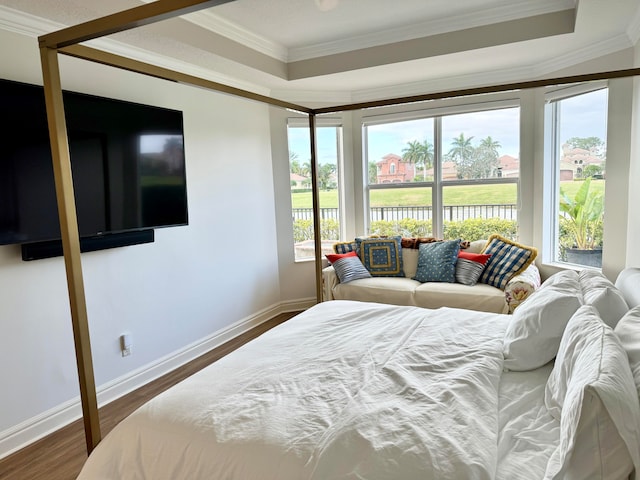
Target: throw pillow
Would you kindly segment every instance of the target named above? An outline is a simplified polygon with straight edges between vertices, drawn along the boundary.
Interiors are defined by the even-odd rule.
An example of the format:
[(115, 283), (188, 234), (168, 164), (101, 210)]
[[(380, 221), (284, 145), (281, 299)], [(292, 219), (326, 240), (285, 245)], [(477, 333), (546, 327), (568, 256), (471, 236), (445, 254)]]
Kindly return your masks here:
[(364, 266), (370, 272), (372, 276), (401, 277), (405, 276), (403, 268), (402, 257), (401, 236), (387, 238), (369, 237), (356, 237), (357, 251)]
[(621, 292), (616, 288), (614, 284), (599, 271), (584, 269), (579, 274), (579, 282), (582, 288), (582, 292), (584, 299), (584, 304), (595, 306), (604, 322), (614, 329), (619, 320), (625, 315), (629, 308)]
[(369, 278), (372, 276), (364, 266), (354, 250), (344, 254), (327, 254), (326, 257), (333, 267), (341, 283), (347, 283), (354, 280), (364, 278)]
[(613, 479), (628, 478), (631, 472), (640, 465), (640, 405), (626, 354), (613, 330), (601, 320), (597, 310), (591, 306), (582, 306), (567, 324), (555, 364), (545, 387), (545, 403), (550, 413), (560, 421), (560, 441), (548, 462), (545, 478), (554, 479), (577, 478), (590, 478)]
[(573, 270), (563, 270), (553, 274), (544, 281), (540, 287), (542, 289), (550, 287), (554, 287), (578, 295), (582, 295), (582, 288), (579, 281), (579, 277), (577, 272)]
[(458, 258), (456, 264), (455, 272), (456, 282), (471, 286), (475, 285), (484, 270), (485, 266), (491, 255), (471, 253), (460, 250), (458, 254)]
[(481, 276), (480, 281), (503, 290), (510, 279), (525, 270), (533, 261), (537, 257), (537, 252), (536, 248), (524, 246), (501, 236), (495, 234), (490, 236), (485, 247), (481, 253), (490, 254), (491, 257), (487, 263)]
[(347, 253), (352, 251), (356, 251), (356, 243), (354, 242), (338, 242), (333, 245), (333, 249), (336, 254), (342, 254)]
[(418, 263), (416, 274), (413, 279), (423, 283), (426, 282), (442, 282), (455, 283), (456, 264), (460, 247), (460, 239), (457, 240), (445, 241), (433, 243), (427, 243), (421, 244), (419, 248)]
[(572, 316), (581, 305), (581, 297), (551, 286), (544, 289), (539, 289), (535, 291), (522, 303), (515, 310), (506, 329), (504, 339), (504, 367), (509, 370), (520, 371), (526, 371), (538, 368), (553, 360), (557, 353), (565, 327)]

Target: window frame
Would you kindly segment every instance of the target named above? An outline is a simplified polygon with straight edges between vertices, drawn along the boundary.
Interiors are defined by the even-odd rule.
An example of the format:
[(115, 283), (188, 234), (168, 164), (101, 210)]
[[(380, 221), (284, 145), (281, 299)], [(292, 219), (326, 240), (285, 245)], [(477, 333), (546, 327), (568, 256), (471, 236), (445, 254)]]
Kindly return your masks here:
[[(365, 231), (369, 232), (371, 225), (370, 202), (370, 190), (396, 189), (401, 188), (430, 188), (432, 197), (432, 235), (439, 238), (443, 238), (444, 221), (443, 188), (449, 186), (484, 184), (509, 184), (514, 183), (518, 185), (516, 203), (520, 205), (520, 175), (516, 178), (467, 179), (442, 181), (441, 167), (444, 154), (442, 150), (442, 118), (451, 115), (473, 113), (514, 108), (518, 108), (521, 116), (521, 97), (510, 95), (500, 99), (474, 98), (457, 99), (453, 102), (441, 101), (428, 102), (433, 106), (426, 106), (389, 113), (376, 113), (369, 115), (363, 115), (360, 120), (362, 135), (362, 167), (364, 174), (363, 196), (364, 222)], [(369, 161), (368, 142), (369, 131), (367, 127), (423, 119), (433, 119), (434, 159), (434, 180), (404, 183), (369, 184), (368, 177), (368, 165)]]
[[(346, 233), (345, 210), (345, 180), (344, 176), (345, 166), (344, 137), (344, 122), (341, 117), (329, 116), (318, 116), (316, 119), (316, 128), (323, 128), (330, 127), (336, 129), (336, 167), (338, 202), (338, 231), (339, 241), (345, 237)], [(287, 144), (287, 150), (290, 154), (289, 134), (288, 134), (289, 128), (304, 128), (309, 129), (309, 119), (305, 116), (288, 116), (286, 120)], [(315, 261), (315, 255), (313, 256), (298, 258), (295, 253), (295, 239), (293, 245), (295, 263)], [(293, 206), (291, 206), (292, 221), (291, 226), (293, 230)], [(312, 217), (315, 223), (316, 220), (312, 211)], [(289, 173), (291, 167), (289, 163)]]
[[(560, 159), (558, 154), (560, 150), (560, 121), (559, 102), (578, 96), (604, 89), (610, 90), (609, 81), (596, 81), (574, 85), (545, 88), (544, 99), (544, 137), (543, 190), (542, 211), (543, 215), (542, 228), (542, 247), (541, 258), (544, 265), (567, 269), (574, 269), (578, 270), (588, 268), (602, 270), (600, 268), (566, 262), (556, 258), (559, 247), (559, 216), (560, 184), (559, 179)], [(607, 140), (608, 133), (605, 132), (605, 143)], [(607, 127), (608, 131), (608, 111), (607, 114)]]

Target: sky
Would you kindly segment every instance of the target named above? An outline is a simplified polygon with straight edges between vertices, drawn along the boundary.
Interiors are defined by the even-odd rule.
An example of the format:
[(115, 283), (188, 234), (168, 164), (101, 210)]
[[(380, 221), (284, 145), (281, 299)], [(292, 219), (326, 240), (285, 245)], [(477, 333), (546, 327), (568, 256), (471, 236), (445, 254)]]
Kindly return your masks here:
[[(467, 138), (473, 136), (471, 143), (475, 146), (483, 139), (489, 136), (501, 144), (500, 155), (508, 155), (519, 158), (519, 108), (507, 108), (505, 109), (443, 116), (442, 130), (444, 153), (448, 152), (451, 147), (451, 141), (461, 133)], [(572, 137), (587, 137), (596, 136), (606, 141), (606, 89), (597, 91), (563, 100), (561, 110), (561, 143)], [(368, 127), (368, 160), (378, 162), (385, 154), (392, 153), (402, 156), (402, 151), (410, 141), (428, 141), (433, 144), (433, 119), (420, 119), (415, 120), (377, 125)], [(336, 162), (336, 145), (335, 128), (320, 127), (317, 134), (319, 164)], [(289, 128), (289, 141), (290, 149), (297, 154), (299, 163), (308, 162), (310, 157), (308, 128)]]

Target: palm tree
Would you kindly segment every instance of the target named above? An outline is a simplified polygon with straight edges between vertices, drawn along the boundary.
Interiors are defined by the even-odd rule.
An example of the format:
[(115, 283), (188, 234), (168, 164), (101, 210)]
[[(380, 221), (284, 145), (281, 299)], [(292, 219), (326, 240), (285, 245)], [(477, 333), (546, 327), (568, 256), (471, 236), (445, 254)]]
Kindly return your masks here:
[(480, 144), (476, 150), (476, 158), (472, 170), (473, 178), (489, 178), (496, 175), (499, 164), (498, 160), (499, 156), (499, 150), (502, 146), (499, 141), (494, 141), (490, 135), (480, 142)]
[(403, 155), (402, 157), (404, 161), (407, 161), (416, 165), (421, 165), (423, 171), (422, 178), (423, 182), (426, 178), (426, 170), (432, 166), (434, 157), (433, 152), (433, 145), (427, 140), (422, 141), (424, 142), (412, 141), (408, 142), (406, 147), (402, 151)]
[(497, 158), (499, 155), (499, 150), (502, 146), (499, 141), (494, 141), (491, 136), (488, 136), (480, 142), (479, 148), (483, 149), (488, 153), (490, 153)]
[(465, 138), (464, 133), (460, 133), (460, 135), (452, 140), (452, 146), (446, 156), (452, 161), (456, 163), (459, 178), (470, 178), (470, 168), (473, 162), (474, 152), (474, 148), (471, 143), (473, 136)]

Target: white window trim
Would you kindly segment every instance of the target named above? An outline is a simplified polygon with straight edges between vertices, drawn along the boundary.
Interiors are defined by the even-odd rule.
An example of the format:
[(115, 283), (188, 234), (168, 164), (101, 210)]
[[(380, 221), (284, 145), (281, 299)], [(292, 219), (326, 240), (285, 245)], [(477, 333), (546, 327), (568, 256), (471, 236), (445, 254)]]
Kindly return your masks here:
[(557, 102), (606, 88), (609, 86), (608, 81), (598, 81), (575, 85), (554, 87), (545, 92), (544, 127), (544, 177), (543, 186), (542, 259), (542, 265), (557, 268), (579, 270), (587, 268), (596, 268), (580, 265), (576, 265), (556, 259), (556, 249), (558, 248), (559, 228), (557, 205), (559, 201), (559, 164), (555, 158), (560, 146), (558, 136), (558, 123)]
[[(339, 220), (338, 225), (340, 238), (345, 238), (346, 233), (345, 210), (346, 201), (345, 196), (345, 179), (344, 173), (345, 165), (344, 142), (344, 132), (343, 119), (339, 117), (328, 117), (322, 116), (316, 118), (316, 127), (333, 127), (338, 129), (336, 137), (336, 153), (337, 157), (336, 161), (338, 182), (338, 216)], [(287, 128), (309, 128), (309, 117), (300, 115), (302, 116), (287, 117)], [(295, 263), (315, 261), (315, 257), (301, 258), (299, 259), (294, 257)], [(287, 139), (287, 150), (289, 150), (288, 137)]]
[[(442, 182), (440, 169), (443, 153), (439, 147), (441, 143), (442, 117), (450, 115), (471, 113), (511, 108), (521, 108), (521, 99), (508, 94), (504, 98), (488, 101), (486, 97), (473, 103), (469, 98), (457, 99), (453, 101), (444, 100), (439, 102), (429, 103), (430, 108), (424, 108), (424, 104), (419, 104), (422, 108), (375, 115), (362, 116), (363, 164), (365, 185), (364, 186), (364, 224), (366, 231), (370, 231), (369, 199), (371, 189), (430, 187), (432, 192), (432, 205), (442, 206), (443, 196), (442, 191), (444, 186), (449, 186), (465, 184), (470, 181), (452, 181)], [(433, 119), (434, 151), (434, 181), (426, 182), (417, 182), (409, 184), (380, 184), (370, 185), (368, 181), (368, 131), (366, 127), (421, 119)], [(437, 236), (442, 236), (444, 221), (442, 208), (432, 208), (432, 235)], [(489, 183), (519, 183), (521, 179), (506, 178), (495, 180)], [(518, 188), (518, 197), (515, 202), (520, 203), (520, 188)]]

